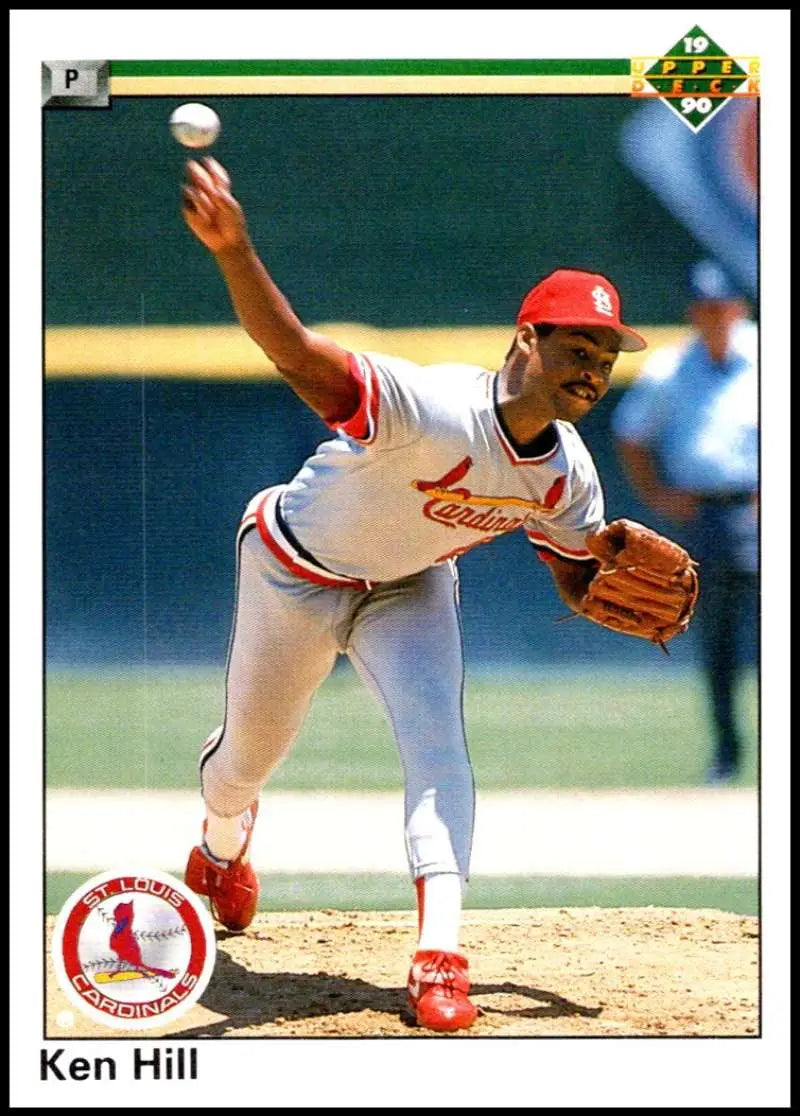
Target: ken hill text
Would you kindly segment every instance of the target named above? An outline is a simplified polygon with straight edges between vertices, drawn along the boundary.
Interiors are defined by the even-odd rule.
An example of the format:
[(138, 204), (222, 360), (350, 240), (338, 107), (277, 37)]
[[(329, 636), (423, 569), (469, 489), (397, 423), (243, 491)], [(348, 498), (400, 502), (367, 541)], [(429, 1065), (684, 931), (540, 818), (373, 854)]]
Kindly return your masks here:
[[(132, 1075), (134, 1080), (198, 1080), (198, 1052), (196, 1047), (166, 1048), (134, 1048), (132, 1055)], [(64, 1081), (117, 1080), (117, 1056), (101, 1056), (90, 1058), (67, 1056), (63, 1047), (51, 1051), (42, 1048), (40, 1055), (40, 1080)]]

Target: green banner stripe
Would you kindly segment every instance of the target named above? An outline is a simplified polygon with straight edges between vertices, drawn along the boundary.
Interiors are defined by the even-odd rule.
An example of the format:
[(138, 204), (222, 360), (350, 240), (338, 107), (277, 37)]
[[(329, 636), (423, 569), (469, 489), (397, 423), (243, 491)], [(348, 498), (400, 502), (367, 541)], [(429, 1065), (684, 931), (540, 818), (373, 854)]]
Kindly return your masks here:
[(630, 74), (630, 61), (626, 59), (538, 59), (534, 60), (454, 59), (352, 59), (348, 60), (134, 60), (111, 61), (110, 68), (111, 77), (198, 76), (423, 76), (502, 75), (545, 76), (549, 75), (626, 76)]

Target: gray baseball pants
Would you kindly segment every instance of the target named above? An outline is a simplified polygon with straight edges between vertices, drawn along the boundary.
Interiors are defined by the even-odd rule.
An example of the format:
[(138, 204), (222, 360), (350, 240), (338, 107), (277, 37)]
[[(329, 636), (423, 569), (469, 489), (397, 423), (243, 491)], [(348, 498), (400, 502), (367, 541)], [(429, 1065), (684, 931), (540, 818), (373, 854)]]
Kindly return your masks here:
[[(201, 764), (203, 796), (211, 811), (224, 818), (240, 814), (252, 803), (281, 759), (288, 753), (302, 725), (315, 691), (329, 674), (338, 655), (344, 653), (385, 710), (399, 750), (405, 777), (405, 838), (410, 871), (414, 879), (436, 872), (456, 872), (468, 877), (474, 813), (474, 786), (464, 733), (462, 703), (464, 667), (454, 563), (440, 564), (407, 578), (375, 586), (368, 591), (316, 585), (290, 572), (268, 550), (254, 527), (240, 536), (235, 614), (227, 665), (225, 718), (215, 742), (206, 749)], [(358, 770), (358, 738), (352, 742), (352, 766)]]

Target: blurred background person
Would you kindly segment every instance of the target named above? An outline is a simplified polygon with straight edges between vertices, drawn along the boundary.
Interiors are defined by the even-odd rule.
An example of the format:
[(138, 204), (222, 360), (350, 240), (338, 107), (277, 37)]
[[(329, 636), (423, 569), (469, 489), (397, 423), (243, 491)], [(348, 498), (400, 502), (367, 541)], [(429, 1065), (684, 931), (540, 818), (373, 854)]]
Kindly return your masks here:
[(688, 317), (694, 333), (685, 343), (656, 350), (645, 363), (641, 373), (619, 403), (612, 417), (612, 429), (621, 461), (635, 489), (651, 509), (682, 527), (683, 541), (700, 563), (700, 594), (698, 612), (704, 670), (713, 712), (714, 755), (705, 780), (711, 784), (731, 782), (741, 769), (742, 749), (735, 713), (735, 681), (746, 652), (745, 623), (754, 635), (757, 631), (758, 516), (758, 330), (748, 316), (748, 306), (726, 272), (714, 261), (706, 258), (690, 268)]

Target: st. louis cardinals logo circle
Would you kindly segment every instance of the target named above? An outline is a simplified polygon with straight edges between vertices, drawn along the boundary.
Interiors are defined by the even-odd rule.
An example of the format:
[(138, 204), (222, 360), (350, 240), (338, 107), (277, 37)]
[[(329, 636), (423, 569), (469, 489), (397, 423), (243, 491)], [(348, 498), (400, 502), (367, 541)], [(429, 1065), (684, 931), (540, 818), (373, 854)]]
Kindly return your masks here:
[(66, 996), (88, 1016), (110, 1027), (140, 1029), (164, 1025), (184, 1013), (202, 995), (213, 970), (216, 946), (212, 920), (202, 902), (178, 880), (164, 873), (147, 871), (142, 873), (105, 872), (90, 879), (72, 894), (61, 910), (55, 928), (52, 950), (56, 973)]

